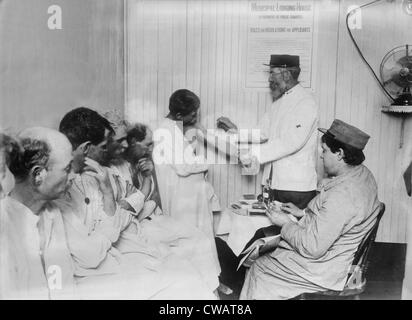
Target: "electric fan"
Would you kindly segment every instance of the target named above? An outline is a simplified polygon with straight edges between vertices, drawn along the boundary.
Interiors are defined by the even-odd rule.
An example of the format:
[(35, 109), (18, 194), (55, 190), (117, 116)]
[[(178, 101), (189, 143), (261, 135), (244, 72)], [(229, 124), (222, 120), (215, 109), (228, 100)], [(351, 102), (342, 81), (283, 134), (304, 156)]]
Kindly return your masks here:
[(380, 66), (380, 75), (383, 86), (387, 93), (391, 96), (394, 101), (392, 105), (385, 108), (387, 112), (412, 113), (412, 97), (411, 93), (412, 81), (412, 47), (409, 45), (403, 45), (390, 50), (384, 57)]

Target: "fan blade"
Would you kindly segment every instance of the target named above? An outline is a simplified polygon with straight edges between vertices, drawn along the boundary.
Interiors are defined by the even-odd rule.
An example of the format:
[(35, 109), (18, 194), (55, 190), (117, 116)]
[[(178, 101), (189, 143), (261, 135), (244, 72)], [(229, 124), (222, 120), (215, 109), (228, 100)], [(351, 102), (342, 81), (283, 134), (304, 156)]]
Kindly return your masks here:
[(394, 83), (401, 87), (408, 87), (410, 84), (409, 80), (408, 82), (408, 77), (403, 77), (398, 73), (394, 73), (396, 74), (392, 74), (391, 78)]
[(397, 62), (393, 62), (393, 64), (388, 64), (390, 63), (385, 64), (383, 68), (384, 73), (387, 75), (399, 74), (399, 73), (404, 67), (404, 66)]
[(398, 60), (396, 64), (398, 64), (403, 68), (407, 68), (411, 70), (412, 68), (412, 56), (404, 56)]

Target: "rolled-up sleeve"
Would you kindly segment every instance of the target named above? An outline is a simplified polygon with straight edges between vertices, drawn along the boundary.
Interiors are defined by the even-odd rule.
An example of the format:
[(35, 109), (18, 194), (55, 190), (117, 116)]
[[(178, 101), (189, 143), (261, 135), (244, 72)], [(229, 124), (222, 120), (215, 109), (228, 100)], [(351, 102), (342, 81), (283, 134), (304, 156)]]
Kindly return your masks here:
[(305, 216), (297, 223), (289, 223), (283, 226), (281, 232), (281, 236), (293, 249), (306, 258), (317, 259), (323, 256), (333, 244), (338, 239), (347, 223), (356, 215), (345, 200), (344, 194), (337, 192), (331, 192), (323, 203), (319, 211), (315, 213), (309, 210)]
[(171, 166), (178, 176), (186, 177), (190, 175), (195, 174), (203, 173), (207, 171), (208, 171), (208, 165), (206, 164), (181, 164), (177, 165), (171, 165)]
[(123, 199), (128, 202), (133, 209), (134, 209), (136, 213), (140, 212), (144, 206), (145, 200), (145, 196), (140, 190), (136, 190), (135, 192), (128, 196)]

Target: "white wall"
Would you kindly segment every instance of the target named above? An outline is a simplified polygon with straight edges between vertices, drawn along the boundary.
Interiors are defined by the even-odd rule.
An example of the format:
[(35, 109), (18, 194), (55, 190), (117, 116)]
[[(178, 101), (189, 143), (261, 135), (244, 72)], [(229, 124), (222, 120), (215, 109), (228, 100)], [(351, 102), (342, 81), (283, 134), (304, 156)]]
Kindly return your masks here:
[[(247, 90), (243, 87), (242, 63), (245, 52), (246, 35), (245, 31), (247, 0), (127, 0), (127, 30), (128, 40), (126, 44), (127, 60), (126, 112), (131, 120), (157, 123), (167, 113), (168, 99), (173, 90), (187, 88), (200, 95), (203, 121), (207, 127), (214, 127), (214, 120), (221, 115), (228, 116), (241, 125), (255, 125), (270, 103), (270, 96), (266, 93)], [(321, 112), (320, 126), (328, 128), (335, 117), (351, 123), (373, 136), (366, 148), (366, 164), (373, 172), (378, 182), (380, 199), (388, 206), (378, 233), (378, 241), (406, 242), (407, 215), (412, 215), (411, 199), (407, 197), (401, 174), (410, 155), (411, 120), (407, 120), (405, 127), (405, 146), (399, 149), (400, 120), (382, 113), (379, 108), (388, 102), (372, 75), (361, 60), (349, 38), (344, 23), (347, 7), (352, 4), (362, 4), (364, 1), (322, 0), (316, 2), (319, 13), (317, 18), (318, 28), (315, 59), (316, 77), (313, 87)], [(376, 69), (386, 52), (395, 46), (411, 42), (411, 17), (402, 13), (399, 0), (394, 3), (383, 2), (363, 12), (362, 29), (353, 31), (368, 59)], [(237, 166), (215, 165), (211, 170), (211, 180), (224, 206), (240, 197), (241, 193), (258, 191), (260, 179), (242, 177)]]
[[(18, 130), (26, 126), (38, 125), (56, 127), (65, 113), (74, 107), (87, 105), (99, 110), (117, 107), (123, 110), (124, 104), (123, 39), (124, 24), (123, 15), (123, 0), (2, 0), (0, 6), (0, 126)], [(53, 3), (62, 7), (62, 30), (48, 30), (47, 23), (49, 17), (47, 10)]]

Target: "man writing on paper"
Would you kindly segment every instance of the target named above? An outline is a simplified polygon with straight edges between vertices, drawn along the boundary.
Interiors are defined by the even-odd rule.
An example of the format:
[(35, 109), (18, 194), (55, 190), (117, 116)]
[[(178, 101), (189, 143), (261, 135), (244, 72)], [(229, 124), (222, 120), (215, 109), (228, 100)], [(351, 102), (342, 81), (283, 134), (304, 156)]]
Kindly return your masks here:
[[(332, 290), (341, 291), (344, 287), (347, 276), (355, 254), (361, 242), (375, 224), (380, 207), (375, 179), (369, 169), (362, 165), (365, 158), (362, 151), (370, 137), (360, 130), (339, 120), (335, 120), (329, 130), (320, 129), (324, 134), (322, 138), (322, 155), (324, 170), (330, 179), (324, 180), (319, 194), (302, 210), (290, 204), (282, 206), (283, 212), (271, 211), (267, 213), (273, 224), (281, 228), (281, 240), (277, 249), (257, 259), (248, 272), (241, 295), (241, 299), (289, 299), (304, 293)], [(289, 220), (288, 213), (301, 218), (297, 223)]]
[[(262, 140), (267, 138), (268, 142), (260, 145), (256, 148), (252, 147), (250, 152), (240, 156), (241, 162), (248, 167), (254, 160), (264, 165), (262, 185), (270, 184), (270, 201), (276, 200), (285, 203), (290, 202), (303, 209), (316, 194), (317, 175), (316, 170), (316, 149), (317, 135), (316, 131), (318, 119), (318, 108), (311, 94), (304, 89), (298, 82), (300, 71), (299, 56), (283, 55), (271, 55), (270, 64), (269, 84), (274, 102), (262, 118), (258, 126), (261, 132)], [(228, 119), (223, 117), (218, 119), (218, 126), (230, 130), (236, 130), (236, 126)]]

